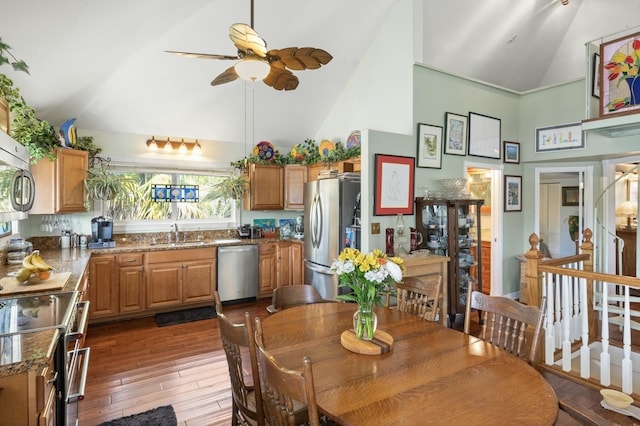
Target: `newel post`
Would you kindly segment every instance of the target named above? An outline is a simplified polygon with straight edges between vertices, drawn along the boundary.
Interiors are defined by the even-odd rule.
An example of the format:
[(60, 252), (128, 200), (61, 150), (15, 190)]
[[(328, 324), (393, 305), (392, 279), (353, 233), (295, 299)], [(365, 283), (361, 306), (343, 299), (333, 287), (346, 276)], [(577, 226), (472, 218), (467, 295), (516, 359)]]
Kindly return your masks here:
[[(598, 320), (594, 310), (589, 307), (593, 306), (593, 279), (587, 279), (586, 282), (587, 297), (588, 315), (589, 337), (590, 342), (597, 338), (598, 334)], [(591, 229), (587, 228), (583, 231), (584, 240), (580, 246), (581, 253), (589, 257), (583, 261), (583, 271), (588, 272), (593, 272), (594, 268), (593, 256), (594, 254), (594, 246), (591, 240), (593, 235)]]
[(530, 249), (525, 253), (525, 257), (527, 260), (526, 265), (527, 295), (527, 304), (530, 305), (540, 307), (542, 295), (542, 274), (538, 270), (539, 263), (543, 259), (544, 255), (537, 249), (539, 241), (539, 237), (534, 233), (532, 233), (529, 238)]

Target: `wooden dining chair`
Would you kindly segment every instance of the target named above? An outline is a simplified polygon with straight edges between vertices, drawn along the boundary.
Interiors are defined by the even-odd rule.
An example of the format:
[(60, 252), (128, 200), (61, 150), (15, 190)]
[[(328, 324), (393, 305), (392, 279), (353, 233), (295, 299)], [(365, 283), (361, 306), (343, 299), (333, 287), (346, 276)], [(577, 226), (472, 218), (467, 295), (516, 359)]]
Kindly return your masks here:
[(310, 285), (302, 284), (304, 285), (290, 285), (276, 288), (272, 294), (272, 303), (266, 308), (269, 313), (274, 313), (284, 309), (306, 304), (326, 302), (315, 288)]
[[(436, 321), (438, 313), (438, 304), (442, 288), (442, 277), (439, 273), (430, 275), (415, 277), (406, 277), (402, 283), (395, 284), (397, 303), (397, 309), (401, 311), (416, 315), (428, 321)], [(387, 292), (385, 306), (389, 307), (390, 303), (390, 296)]]
[(470, 334), (470, 319), (471, 309), (475, 309), (481, 312), (482, 323), (480, 334), (480, 338), (509, 352), (519, 357), (524, 358), (531, 364), (535, 364), (546, 303), (547, 299), (543, 298), (541, 308), (534, 306), (525, 305), (507, 297), (489, 296), (477, 291), (473, 291), (467, 301), (464, 323), (464, 334)]
[(259, 317), (255, 317), (255, 340), (261, 375), (260, 376), (264, 411), (266, 422), (271, 426), (291, 426), (305, 424), (312, 426), (317, 426), (321, 424), (317, 406), (311, 359), (303, 356), (303, 366), (302, 371), (290, 370), (279, 365), (273, 356), (266, 351), (263, 342), (261, 321)]
[[(257, 353), (253, 335), (253, 328), (249, 312), (245, 312), (245, 323), (233, 323), (224, 315), (218, 292), (214, 293), (216, 311), (222, 344), (226, 355), (231, 383), (233, 412), (232, 417), (232, 425), (250, 425), (265, 426), (262, 396), (260, 386)], [(249, 364), (251, 375), (247, 375), (246, 356), (247, 351), (249, 355)]]

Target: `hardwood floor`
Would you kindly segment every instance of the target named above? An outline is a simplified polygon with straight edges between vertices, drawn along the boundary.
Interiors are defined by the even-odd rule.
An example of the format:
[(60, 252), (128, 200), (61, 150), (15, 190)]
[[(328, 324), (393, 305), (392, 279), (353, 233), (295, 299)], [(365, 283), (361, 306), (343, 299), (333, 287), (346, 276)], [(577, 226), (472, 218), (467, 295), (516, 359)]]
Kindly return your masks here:
[[(229, 425), (231, 418), (231, 398), (229, 378), (225, 355), (221, 345), (217, 320), (213, 319), (166, 327), (158, 327), (153, 317), (142, 319), (90, 326), (85, 344), (91, 348), (90, 364), (84, 400), (79, 403), (79, 425), (93, 426), (102, 422), (148, 410), (163, 405), (172, 405), (176, 413), (179, 425)], [(249, 311), (252, 316), (267, 317), (266, 307), (270, 302), (270, 298), (249, 304), (229, 305), (224, 307), (225, 313), (235, 321), (240, 322), (245, 311)]]

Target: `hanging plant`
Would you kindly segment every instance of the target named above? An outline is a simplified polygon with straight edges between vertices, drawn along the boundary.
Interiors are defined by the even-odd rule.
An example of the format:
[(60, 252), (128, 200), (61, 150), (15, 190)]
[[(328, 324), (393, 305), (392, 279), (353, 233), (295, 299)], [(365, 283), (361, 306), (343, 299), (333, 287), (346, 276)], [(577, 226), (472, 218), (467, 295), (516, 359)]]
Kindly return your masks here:
[(215, 189), (220, 192), (222, 197), (229, 200), (236, 200), (238, 203), (243, 197), (249, 182), (245, 177), (243, 172), (237, 169), (236, 170), (233, 175), (226, 179), (224, 179), (215, 185)]
[(112, 172), (107, 164), (100, 163), (100, 165), (88, 168), (88, 177), (84, 180), (84, 184), (87, 191), (87, 199), (110, 201), (114, 199), (119, 193), (130, 193), (135, 191), (135, 181), (127, 175)]

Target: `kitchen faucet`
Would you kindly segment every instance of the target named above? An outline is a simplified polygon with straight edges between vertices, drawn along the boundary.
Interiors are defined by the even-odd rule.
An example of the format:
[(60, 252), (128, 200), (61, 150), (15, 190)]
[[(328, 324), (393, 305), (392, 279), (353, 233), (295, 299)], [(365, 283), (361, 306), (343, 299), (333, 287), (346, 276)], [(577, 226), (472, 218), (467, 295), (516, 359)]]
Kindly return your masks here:
[(178, 243), (180, 242), (180, 237), (179, 239), (180, 234), (179, 233), (179, 229), (177, 223), (175, 223), (172, 225), (174, 228), (175, 238), (175, 242)]

